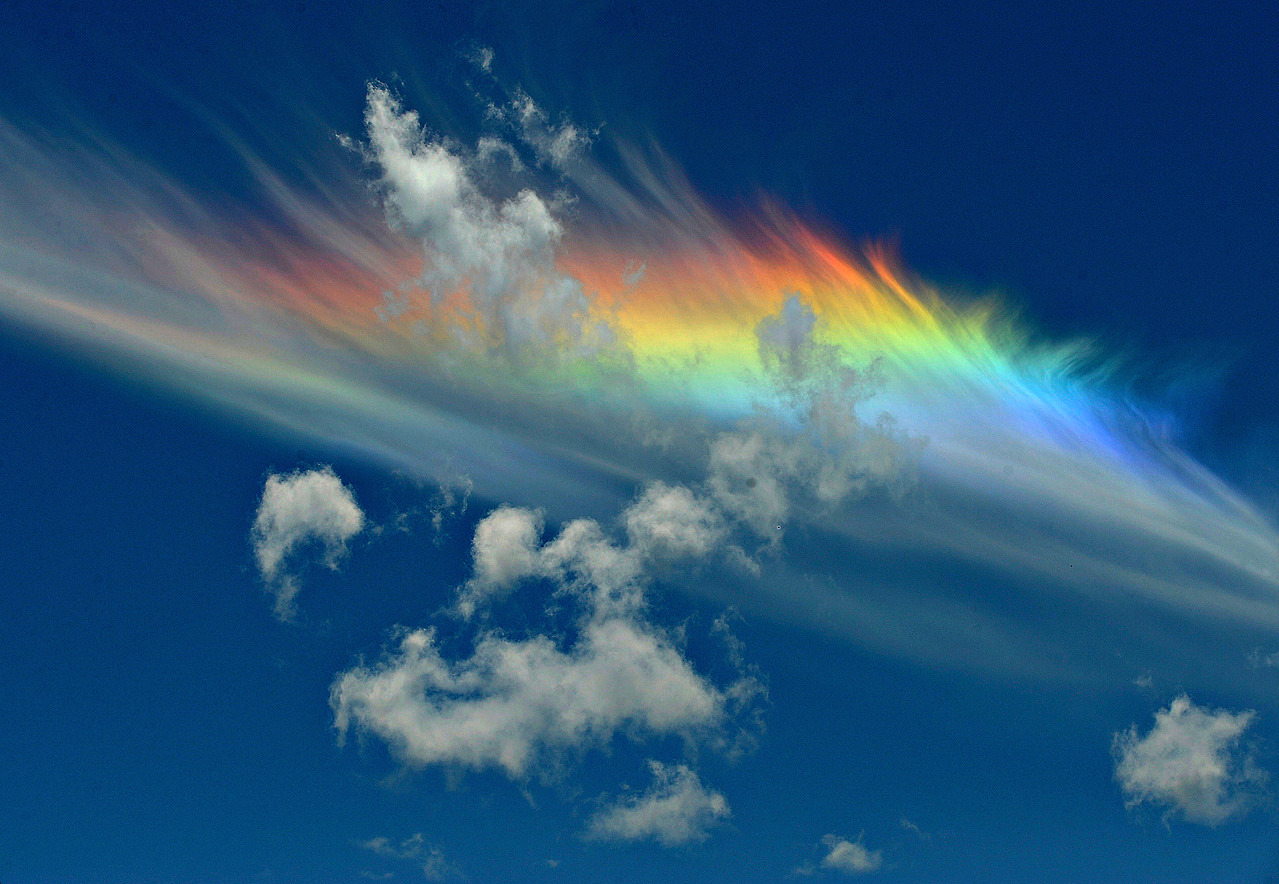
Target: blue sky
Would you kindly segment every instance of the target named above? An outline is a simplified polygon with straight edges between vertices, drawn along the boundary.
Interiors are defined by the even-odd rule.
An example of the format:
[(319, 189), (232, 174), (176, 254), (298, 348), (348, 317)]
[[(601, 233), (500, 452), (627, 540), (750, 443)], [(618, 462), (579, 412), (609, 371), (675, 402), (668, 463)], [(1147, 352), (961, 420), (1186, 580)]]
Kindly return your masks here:
[[(1279, 626), (1273, 454), (1279, 437), (1274, 184), (1273, 14), (1259, 9), (994, 7), (696, 8), (657, 4), (153, 6), (15, 5), (0, 10), (0, 422), (0, 492), (6, 518), (0, 614), (0, 882), (495, 880), (1271, 881), (1279, 870), (1272, 791)], [(583, 241), (650, 250), (614, 269), (658, 285), (663, 257), (694, 241), (749, 250), (741, 219), (767, 215), (761, 204), (786, 206), (837, 242), (888, 241), (940, 297), (940, 326), (990, 291), (1038, 350), (991, 335), (996, 359), (911, 372), (878, 352), (841, 350), (817, 295), (769, 290), (767, 323), (743, 319), (760, 397), (741, 412), (700, 393), (697, 365), (660, 390), (616, 368), (617, 342), (571, 350), (595, 331), (562, 303), (593, 303), (589, 279), (566, 268)], [(430, 314), (401, 339), (395, 297), (324, 323), (269, 294), (263, 267), (289, 269), (304, 294), (337, 278), (346, 258), (364, 275), (340, 276), (358, 305), (401, 283), (460, 288), (484, 332)], [(1043, 354), (1082, 336), (1101, 371)], [(414, 187), (447, 166), (462, 194)], [(408, 240), (421, 266), (378, 264)], [(629, 159), (639, 152), (660, 184), (647, 190)], [(728, 291), (730, 320), (751, 305)], [(529, 672), (501, 667), (540, 654)]]

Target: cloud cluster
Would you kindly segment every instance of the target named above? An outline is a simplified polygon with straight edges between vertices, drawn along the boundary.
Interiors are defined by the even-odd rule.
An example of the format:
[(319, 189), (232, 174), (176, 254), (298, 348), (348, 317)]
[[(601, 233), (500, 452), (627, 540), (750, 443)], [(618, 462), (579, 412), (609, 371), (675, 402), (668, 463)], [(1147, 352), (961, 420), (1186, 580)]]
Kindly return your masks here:
[(926, 440), (903, 433), (886, 412), (869, 423), (859, 415), (878, 388), (874, 368), (855, 369), (838, 348), (819, 340), (819, 322), (811, 307), (798, 295), (790, 295), (776, 314), (765, 317), (756, 328), (756, 337), (772, 398), (757, 405), (757, 416), (741, 429), (721, 434), (712, 441), (707, 487), (719, 506), (765, 538), (787, 520), (796, 499), (827, 509), (879, 487), (897, 493), (911, 482), (916, 459)]
[(1236, 713), (1197, 706), (1183, 693), (1155, 715), (1155, 725), (1143, 736), (1135, 725), (1114, 735), (1115, 779), (1119, 782), (1129, 807), (1146, 802), (1166, 809), (1165, 820), (1178, 816), (1189, 822), (1214, 827), (1248, 812), (1261, 796), (1268, 778), (1266, 772), (1256, 766), (1251, 747), (1243, 741), (1256, 716), (1251, 710)]
[(402, 636), (397, 647), (374, 666), (359, 666), (338, 676), (331, 695), (337, 730), (344, 735), (353, 724), (384, 739), (404, 762), (415, 767), (437, 764), (473, 769), (500, 768), (513, 778), (526, 777), (534, 763), (559, 750), (604, 746), (621, 731), (635, 738), (672, 734), (695, 735), (720, 723), (725, 713), (725, 694), (697, 673), (667, 636), (640, 621), (614, 617), (587, 622), (575, 644), (565, 652), (547, 635), (517, 641), (489, 632), (481, 636), (471, 657), (454, 663), (441, 656), (433, 630), (414, 630)]
[(623, 841), (653, 840), (665, 846), (675, 846), (705, 840), (714, 825), (731, 816), (731, 811), (723, 795), (704, 786), (697, 774), (686, 765), (669, 766), (657, 761), (649, 761), (654, 782), (645, 792), (637, 796), (623, 799), (597, 813), (588, 824), (587, 837), (598, 840)]
[(322, 560), (329, 568), (335, 568), (347, 550), (348, 541), (364, 528), (365, 518), (352, 493), (328, 466), (316, 469), (268, 476), (256, 514), (251, 537), (259, 571), (275, 597), (275, 614), (282, 620), (291, 619), (295, 613), (295, 598), (300, 588), (297, 576), (287, 566), (298, 549), (309, 542), (318, 542), (323, 548)]
[(480, 630), (469, 658), (446, 660), (433, 629), (417, 629), (401, 633), (396, 646), (375, 664), (358, 666), (338, 676), (330, 692), (336, 727), (343, 736), (353, 726), (382, 737), (405, 763), (418, 767), (435, 764), (472, 769), (499, 768), (512, 778), (525, 778), (540, 762), (564, 751), (607, 745), (618, 734), (639, 738), (677, 734), (693, 739), (713, 737), (730, 716), (756, 700), (763, 688), (750, 673), (722, 689), (694, 670), (671, 634), (647, 618), (645, 566), (653, 554), (706, 554), (715, 535), (709, 510), (696, 508), (678, 517), (661, 518), (680, 503), (692, 501), (686, 490), (654, 485), (623, 516), (631, 542), (616, 544), (596, 521), (582, 518), (565, 524), (555, 538), (542, 543), (542, 515), (526, 508), (498, 507), (477, 525), (473, 542), (473, 576), (460, 591), (454, 612), (468, 618), (525, 579), (549, 580), (578, 607), (572, 642), (541, 634), (516, 641), (493, 629)]
[[(486, 136), (472, 153), (427, 133), (415, 111), (406, 111), (387, 87), (375, 82), (368, 87), (365, 120), (367, 142), (361, 147), (365, 156), (378, 170), (378, 186), (391, 223), (421, 242), (426, 266), (419, 283), (430, 293), (436, 330), (447, 330), (450, 342), (520, 360), (595, 352), (613, 341), (609, 325), (593, 316), (593, 302), (577, 279), (556, 270), (554, 257), (564, 231), (549, 202), (528, 186), (504, 198), (485, 191), (487, 165), (498, 155), (506, 156), (515, 172), (521, 168), (517, 152), (502, 140)], [(537, 153), (556, 165), (569, 161), (581, 138), (573, 128), (552, 129), (526, 95), (517, 106), (517, 120)], [(395, 313), (408, 308), (398, 304)]]

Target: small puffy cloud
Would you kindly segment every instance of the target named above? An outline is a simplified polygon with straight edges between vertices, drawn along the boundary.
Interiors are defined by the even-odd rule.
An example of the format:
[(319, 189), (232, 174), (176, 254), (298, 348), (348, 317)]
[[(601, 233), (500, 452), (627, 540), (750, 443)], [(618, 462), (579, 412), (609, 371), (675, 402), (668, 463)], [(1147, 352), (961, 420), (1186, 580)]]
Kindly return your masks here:
[(469, 619), (480, 607), (506, 593), (521, 580), (538, 577), (564, 582), (592, 594), (598, 607), (607, 599), (616, 609), (641, 603), (645, 565), (657, 560), (703, 558), (715, 552), (726, 538), (727, 528), (718, 506), (708, 497), (683, 486), (654, 482), (620, 516), (630, 543), (616, 544), (593, 519), (576, 519), (565, 524), (555, 538), (541, 545), (544, 520), (539, 511), (507, 506), (497, 508), (478, 524), (473, 543), (473, 577), (460, 589), (455, 611)]
[(1178, 814), (1186, 821), (1214, 827), (1248, 812), (1258, 799), (1268, 779), (1266, 772), (1255, 766), (1251, 750), (1242, 739), (1256, 716), (1251, 710), (1236, 713), (1197, 706), (1184, 693), (1173, 700), (1168, 708), (1155, 713), (1155, 725), (1143, 737), (1135, 725), (1114, 735), (1112, 749), (1115, 760), (1115, 778), (1122, 788), (1128, 807), (1146, 803), (1166, 808), (1165, 820)]
[(703, 558), (710, 554), (724, 537), (725, 529), (717, 510), (709, 501), (683, 486), (655, 482), (646, 487), (641, 497), (624, 512), (623, 520), (632, 545), (649, 555), (664, 558)]
[(294, 614), (294, 600), (299, 588), (296, 576), (288, 571), (286, 565), (297, 549), (308, 542), (316, 541), (323, 546), (323, 562), (334, 569), (347, 549), (347, 542), (364, 528), (365, 518), (351, 492), (328, 466), (313, 470), (271, 475), (267, 478), (252, 530), (252, 541), (259, 571), (276, 596), (276, 615), (287, 620)]
[(863, 874), (880, 870), (883, 861), (881, 850), (868, 850), (864, 845), (860, 836), (855, 842), (832, 834), (826, 834), (821, 841), (828, 852), (820, 862), (821, 868), (851, 874)]
[(597, 814), (590, 822), (587, 833), (588, 837), (600, 840), (625, 841), (654, 840), (665, 846), (674, 846), (707, 839), (711, 827), (730, 816), (730, 809), (723, 795), (704, 786), (696, 773), (685, 765), (668, 766), (656, 761), (650, 761), (654, 784), (641, 795), (620, 801)]
[(456, 606), (463, 617), (470, 617), (481, 603), (508, 590), (520, 581), (540, 572), (539, 550), (544, 521), (541, 512), (524, 508), (502, 506), (490, 513), (477, 525), (472, 544), (473, 575), (461, 592)]

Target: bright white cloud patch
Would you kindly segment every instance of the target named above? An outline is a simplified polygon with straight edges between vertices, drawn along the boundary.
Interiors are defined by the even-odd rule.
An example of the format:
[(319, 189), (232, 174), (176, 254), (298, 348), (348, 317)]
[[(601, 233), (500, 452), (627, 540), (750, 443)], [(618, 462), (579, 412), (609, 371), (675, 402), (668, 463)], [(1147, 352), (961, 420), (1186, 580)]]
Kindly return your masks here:
[(821, 841), (828, 852), (819, 865), (824, 869), (851, 874), (862, 874), (879, 870), (883, 864), (882, 850), (869, 850), (864, 846), (860, 837), (855, 842), (832, 834), (826, 834)]
[[(432, 314), (449, 328), (452, 341), (517, 358), (594, 352), (614, 340), (608, 325), (591, 318), (592, 302), (578, 280), (555, 269), (554, 257), (564, 232), (549, 203), (529, 187), (503, 197), (485, 191), (486, 172), (497, 154), (505, 154), (514, 172), (521, 169), (518, 156), (506, 143), (489, 136), (471, 153), (445, 140), (431, 137), (414, 111), (406, 111), (385, 86), (373, 83), (367, 91), (365, 157), (377, 167), (384, 204), (393, 223), (422, 242), (426, 269), (419, 281), (430, 294), (433, 308), (452, 298), (453, 304), (443, 313)], [(511, 107), (523, 134), (538, 154), (557, 166), (568, 162), (584, 142), (584, 136), (568, 124), (553, 129), (526, 96)], [(464, 294), (464, 304), (452, 297)]]
[(601, 840), (625, 841), (654, 840), (665, 846), (675, 846), (708, 838), (710, 828), (731, 815), (728, 804), (723, 795), (704, 786), (696, 773), (685, 765), (668, 766), (656, 761), (650, 761), (654, 784), (640, 796), (622, 800), (598, 813), (590, 822), (587, 833), (589, 837)]
[(649, 761), (654, 782), (646, 792), (632, 798), (626, 798), (593, 817), (587, 831), (588, 837), (608, 841), (654, 841), (668, 847), (705, 840), (712, 826), (730, 816), (729, 806), (723, 795), (702, 785), (702, 779), (686, 765), (665, 765), (658, 761)]
[(365, 518), (351, 492), (328, 466), (314, 470), (271, 475), (267, 478), (252, 530), (252, 540), (259, 571), (276, 597), (275, 612), (282, 619), (290, 619), (294, 613), (294, 601), (299, 588), (297, 577), (286, 567), (298, 548), (310, 542), (318, 542), (323, 548), (322, 560), (329, 568), (335, 568), (347, 549), (347, 542), (364, 528)]
[(1135, 725), (1114, 735), (1115, 776), (1130, 807), (1144, 802), (1166, 808), (1166, 818), (1179, 815), (1187, 821), (1214, 827), (1245, 813), (1254, 805), (1267, 780), (1266, 772), (1256, 767), (1249, 747), (1242, 741), (1256, 714), (1250, 710), (1236, 713), (1197, 706), (1184, 693), (1173, 700), (1169, 707), (1156, 713), (1154, 727), (1142, 737)]
[(341, 675), (331, 689), (336, 728), (344, 735), (353, 724), (384, 739), (407, 764), (417, 767), (437, 764), (476, 769), (498, 767), (514, 778), (524, 778), (538, 759), (559, 750), (606, 745), (620, 730), (636, 737), (694, 732), (717, 725), (724, 715), (725, 695), (697, 673), (667, 637), (649, 624), (622, 618), (608, 618), (587, 624), (575, 645), (562, 651), (548, 635), (515, 642), (493, 633), (482, 634), (471, 657), (454, 663), (441, 656), (432, 630), (412, 630), (378, 665), (357, 667)]
[(503, 506), (493, 511), (478, 524), (473, 539), (473, 575), (458, 598), (457, 608), (462, 617), (470, 617), (481, 602), (505, 592), (518, 582), (539, 572), (541, 568), (538, 556), (543, 523), (542, 514), (531, 509)]

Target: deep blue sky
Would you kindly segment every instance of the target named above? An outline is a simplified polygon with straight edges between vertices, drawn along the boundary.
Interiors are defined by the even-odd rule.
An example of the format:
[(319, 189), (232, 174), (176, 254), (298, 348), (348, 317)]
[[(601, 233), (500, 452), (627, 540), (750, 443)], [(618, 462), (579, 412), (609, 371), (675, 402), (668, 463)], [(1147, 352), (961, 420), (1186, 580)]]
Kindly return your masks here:
[[(333, 674), (378, 651), (392, 623), (426, 623), (467, 575), (470, 529), (493, 501), (477, 500), (438, 546), (426, 526), (359, 542), (342, 573), (310, 572), (302, 624), (277, 624), (254, 569), (248, 531), (268, 473), (331, 463), (373, 520), (388, 521), (427, 493), (412, 481), (334, 449), (273, 435), (67, 357), (55, 344), (0, 325), (0, 710), (0, 882), (357, 881), (362, 869), (420, 881), (413, 867), (373, 857), (355, 842), (424, 832), (470, 880), (775, 880), (820, 857), (819, 838), (830, 830), (884, 849), (890, 862), (872, 877), (906, 881), (1272, 881), (1279, 872), (1273, 814), (1267, 810), (1217, 829), (1160, 824), (1157, 811), (1126, 811), (1111, 772), (1110, 734), (1151, 716), (1171, 695), (1113, 691), (1096, 697), (909, 665), (794, 626), (745, 621), (740, 633), (771, 686), (767, 733), (749, 762), (706, 761), (703, 775), (732, 800), (734, 820), (704, 844), (680, 849), (582, 844), (583, 796), (616, 789), (615, 769), (638, 779), (645, 751), (623, 745), (607, 758), (587, 754), (573, 783), (521, 790), (492, 772), (453, 783), (433, 769), (401, 780), (382, 745), (337, 748), (327, 696)], [(1160, 375), (1191, 365), (1189, 447), (1263, 506), (1272, 505), (1279, 430), (1279, 309), (1279, 181), (1274, 84), (1279, 81), (1278, 13), (1262, 4), (1063, 7), (960, 4), (734, 4), (379, 4), (340, 10), (301, 0), (268, 8), (213, 4), (10, 3), (0, 8), (0, 118), (54, 140), (102, 131), (213, 200), (247, 199), (249, 181), (206, 122), (220, 120), (286, 168), (291, 127), (358, 131), (368, 79), (392, 80), (430, 114), (455, 112), (461, 52), (479, 43), (496, 49), (495, 67), (547, 106), (612, 135), (660, 144), (710, 200), (731, 210), (768, 193), (854, 238), (890, 237), (922, 276), (966, 291), (1002, 291), (1048, 336), (1094, 334)], [(671, 593), (661, 611), (705, 631), (718, 608)], [(1274, 708), (1259, 710), (1270, 747), (1279, 736)]]

